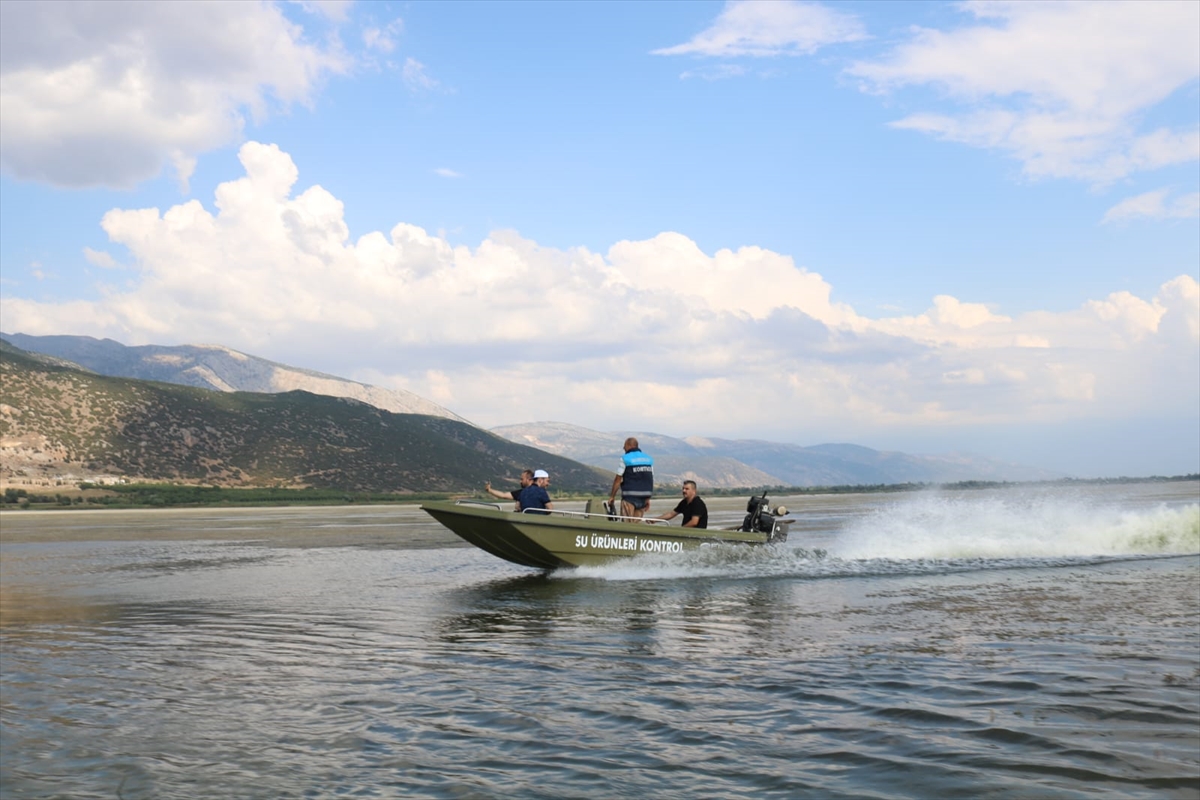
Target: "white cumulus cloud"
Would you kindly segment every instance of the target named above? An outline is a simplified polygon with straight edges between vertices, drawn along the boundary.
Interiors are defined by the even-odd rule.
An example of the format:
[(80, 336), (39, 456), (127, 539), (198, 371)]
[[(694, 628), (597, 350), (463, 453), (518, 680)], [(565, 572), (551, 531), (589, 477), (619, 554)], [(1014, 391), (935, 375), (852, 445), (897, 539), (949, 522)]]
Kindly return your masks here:
[(410, 91), (417, 92), (435, 91), (441, 88), (440, 82), (431, 76), (426, 65), (411, 57), (407, 57), (401, 69), (401, 74), (403, 82)]
[[(310, 43), (300, 27), (288, 21), (277, 4), (262, 1), (161, 3), (115, 0), (108, 2), (39, 2), (35, 0), (4, 0), (0, 7), (0, 163), (14, 177), (69, 187), (100, 186), (129, 187), (172, 166), (185, 184), (193, 171), (196, 155), (237, 140), (248, 115), (263, 116), (275, 109), (309, 102), (325, 76), (348, 70), (348, 61), (335, 47)], [(344, 12), (344, 3), (313, 4), (334, 19)]]
[(648, 240), (615, 242), (606, 252), (542, 247), (512, 231), (497, 231), (474, 247), (459, 246), (406, 222), (351, 240), (342, 202), (319, 185), (297, 190), (299, 169), (277, 146), (250, 142), (239, 153), (245, 174), (218, 187), (211, 209), (194, 200), (166, 209), (113, 209), (101, 223), (114, 245), (128, 251), (121, 283), (100, 286), (96, 300), (61, 304), (5, 295), (0, 302), (6, 329), (33, 334), (86, 333), (134, 344), (215, 342), (286, 363), (418, 392), (484, 425), (540, 419), (565, 419), (603, 429), (680, 430), (720, 435), (770, 429), (772, 437), (830, 437), (830, 432), (929, 425), (1001, 424), (1121, 415), (1194, 412), (1200, 402), (1200, 284), (1183, 274), (1146, 299), (1121, 290), (1072, 310), (1006, 315), (988, 303), (939, 295), (921, 316), (870, 318), (835, 300), (832, 283), (785, 255), (754, 246), (708, 254), (682, 233), (664, 232)]
[(85, 259), (91, 264), (105, 268), (114, 268), (118, 266), (117, 263), (110, 253), (103, 251), (98, 251), (86, 246), (83, 250)]
[(928, 86), (939, 90), (954, 111), (916, 111), (893, 124), (971, 146), (1001, 150), (1018, 159), (1030, 177), (1072, 177), (1102, 184), (1142, 171), (1193, 161), (1200, 158), (1200, 128), (1193, 113), (1169, 125), (1148, 126), (1142, 116), (1200, 78), (1200, 3), (1151, 0), (1096, 2), (1012, 2), (1008, 0), (980, 0), (959, 6), (974, 16), (976, 24), (951, 30), (915, 29), (909, 39), (881, 58), (857, 62), (848, 70), (878, 92), (913, 86)]
[(655, 50), (656, 55), (690, 55), (727, 58), (747, 56), (756, 57), (811, 54), (830, 44), (855, 41), (867, 38), (864, 29), (857, 17), (817, 3), (788, 0), (743, 0), (728, 3), (712, 25), (685, 43)]
[(404, 24), (402, 19), (395, 19), (386, 25), (379, 27), (368, 26), (362, 31), (362, 39), (368, 49), (390, 54), (397, 48), (397, 38), (404, 32)]
[(1102, 220), (1104, 224), (1142, 218), (1156, 219), (1187, 218), (1200, 217), (1200, 193), (1190, 193), (1169, 198), (1170, 190), (1165, 188), (1144, 193), (1122, 200), (1107, 211)]

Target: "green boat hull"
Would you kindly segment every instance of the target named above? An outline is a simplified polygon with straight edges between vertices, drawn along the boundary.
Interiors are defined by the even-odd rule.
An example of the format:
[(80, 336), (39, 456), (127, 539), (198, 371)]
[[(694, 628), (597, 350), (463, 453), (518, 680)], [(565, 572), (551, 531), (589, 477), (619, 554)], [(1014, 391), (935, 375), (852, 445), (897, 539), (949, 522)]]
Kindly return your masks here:
[(663, 524), (614, 521), (604, 514), (564, 513), (541, 514), (512, 512), (490, 503), (440, 501), (424, 503), (421, 508), (462, 539), (491, 554), (516, 564), (548, 570), (560, 568), (603, 564), (647, 554), (675, 555), (703, 547), (729, 543), (766, 544), (770, 538), (767, 532), (685, 528)]

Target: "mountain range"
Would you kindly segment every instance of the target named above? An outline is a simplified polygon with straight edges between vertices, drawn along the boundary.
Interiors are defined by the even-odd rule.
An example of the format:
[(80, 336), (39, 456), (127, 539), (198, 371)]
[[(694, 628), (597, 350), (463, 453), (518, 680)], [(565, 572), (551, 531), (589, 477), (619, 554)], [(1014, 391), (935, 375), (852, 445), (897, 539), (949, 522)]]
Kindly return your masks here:
[(436, 416), (467, 422), (455, 413), (412, 392), (381, 388), (310, 370), (280, 364), (218, 345), (145, 346), (127, 346), (113, 340), (71, 335), (41, 336), (0, 333), (0, 338), (23, 350), (56, 357), (102, 375), (164, 382), (225, 392), (279, 393), (298, 390), (329, 396), (354, 399), (387, 411)]
[[(696, 437), (676, 438), (650, 432), (600, 432), (564, 422), (529, 422), (495, 428), (489, 435), (528, 448), (525, 460), (505, 468), (508, 475), (516, 465), (552, 467), (537, 451), (557, 457), (556, 468), (567, 462), (594, 467), (610, 475), (621, 455), (621, 445), (627, 435), (637, 435), (644, 450), (654, 456), (657, 482), (676, 485), (684, 479), (696, 480), (703, 488), (862, 485), (980, 480), (1033, 480), (1063, 477), (1034, 467), (1006, 463), (973, 454), (931, 456), (879, 451), (853, 444), (826, 444), (806, 446), (765, 441)], [(165, 383), (228, 394), (305, 395), (341, 399), (395, 414), (436, 418), (485, 433), (454, 412), (408, 391), (385, 389), (310, 370), (284, 365), (217, 345), (127, 346), (113, 340), (79, 336), (36, 336), (0, 333), (0, 338), (21, 350), (57, 359), (59, 366), (80, 369), (104, 376)], [(500, 475), (482, 466), (476, 472), (494, 480)]]
[(497, 427), (491, 430), (509, 440), (611, 471), (619, 464), (625, 437), (632, 434), (654, 461), (657, 482), (677, 485), (684, 479), (696, 480), (702, 487), (720, 488), (772, 486), (826, 486), (953, 482), (968, 480), (1042, 480), (1061, 476), (1042, 470), (972, 455), (922, 456), (876, 450), (853, 444), (828, 444), (805, 446), (756, 440), (736, 440), (697, 437), (675, 438), (653, 433), (604, 433), (561, 422), (539, 422)]

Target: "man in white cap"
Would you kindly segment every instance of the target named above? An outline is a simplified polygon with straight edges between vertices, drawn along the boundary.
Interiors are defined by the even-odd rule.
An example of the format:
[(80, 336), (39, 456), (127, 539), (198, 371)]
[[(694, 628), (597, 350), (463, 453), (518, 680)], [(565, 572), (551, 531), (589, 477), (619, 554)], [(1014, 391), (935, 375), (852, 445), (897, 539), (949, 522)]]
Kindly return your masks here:
[(538, 469), (533, 472), (534, 483), (522, 490), (517, 501), (517, 511), (523, 511), (533, 509), (553, 510), (553, 505), (547, 490), (549, 483), (549, 474), (544, 470)]

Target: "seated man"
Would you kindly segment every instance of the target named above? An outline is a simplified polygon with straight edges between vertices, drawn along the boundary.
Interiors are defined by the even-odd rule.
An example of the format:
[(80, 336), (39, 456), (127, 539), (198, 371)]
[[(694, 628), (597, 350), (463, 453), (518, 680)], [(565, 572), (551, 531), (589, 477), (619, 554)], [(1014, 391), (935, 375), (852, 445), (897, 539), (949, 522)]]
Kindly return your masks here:
[(517, 511), (534, 510), (554, 510), (546, 487), (549, 485), (549, 474), (544, 470), (538, 469), (533, 472), (534, 483), (522, 490), (517, 500)]
[(683, 518), (682, 526), (688, 528), (695, 528), (706, 529), (708, 518), (707, 508), (704, 502), (697, 494), (697, 485), (695, 481), (685, 479), (683, 483), (682, 492), (683, 499), (673, 510), (659, 517), (659, 519), (668, 520), (672, 519), (676, 516), (682, 514)]
[(499, 491), (492, 488), (490, 482), (485, 482), (485, 489), (488, 494), (499, 499), (506, 499), (518, 500), (520, 493), (534, 482), (533, 477), (533, 470), (526, 469), (521, 472), (519, 488), (508, 491)]
[(610, 496), (610, 504), (614, 501), (619, 488), (622, 496), (621, 515), (627, 517), (641, 518), (649, 510), (651, 497), (653, 493), (653, 461), (650, 456), (641, 451), (636, 438), (630, 437), (625, 440), (622, 462), (613, 481)]

